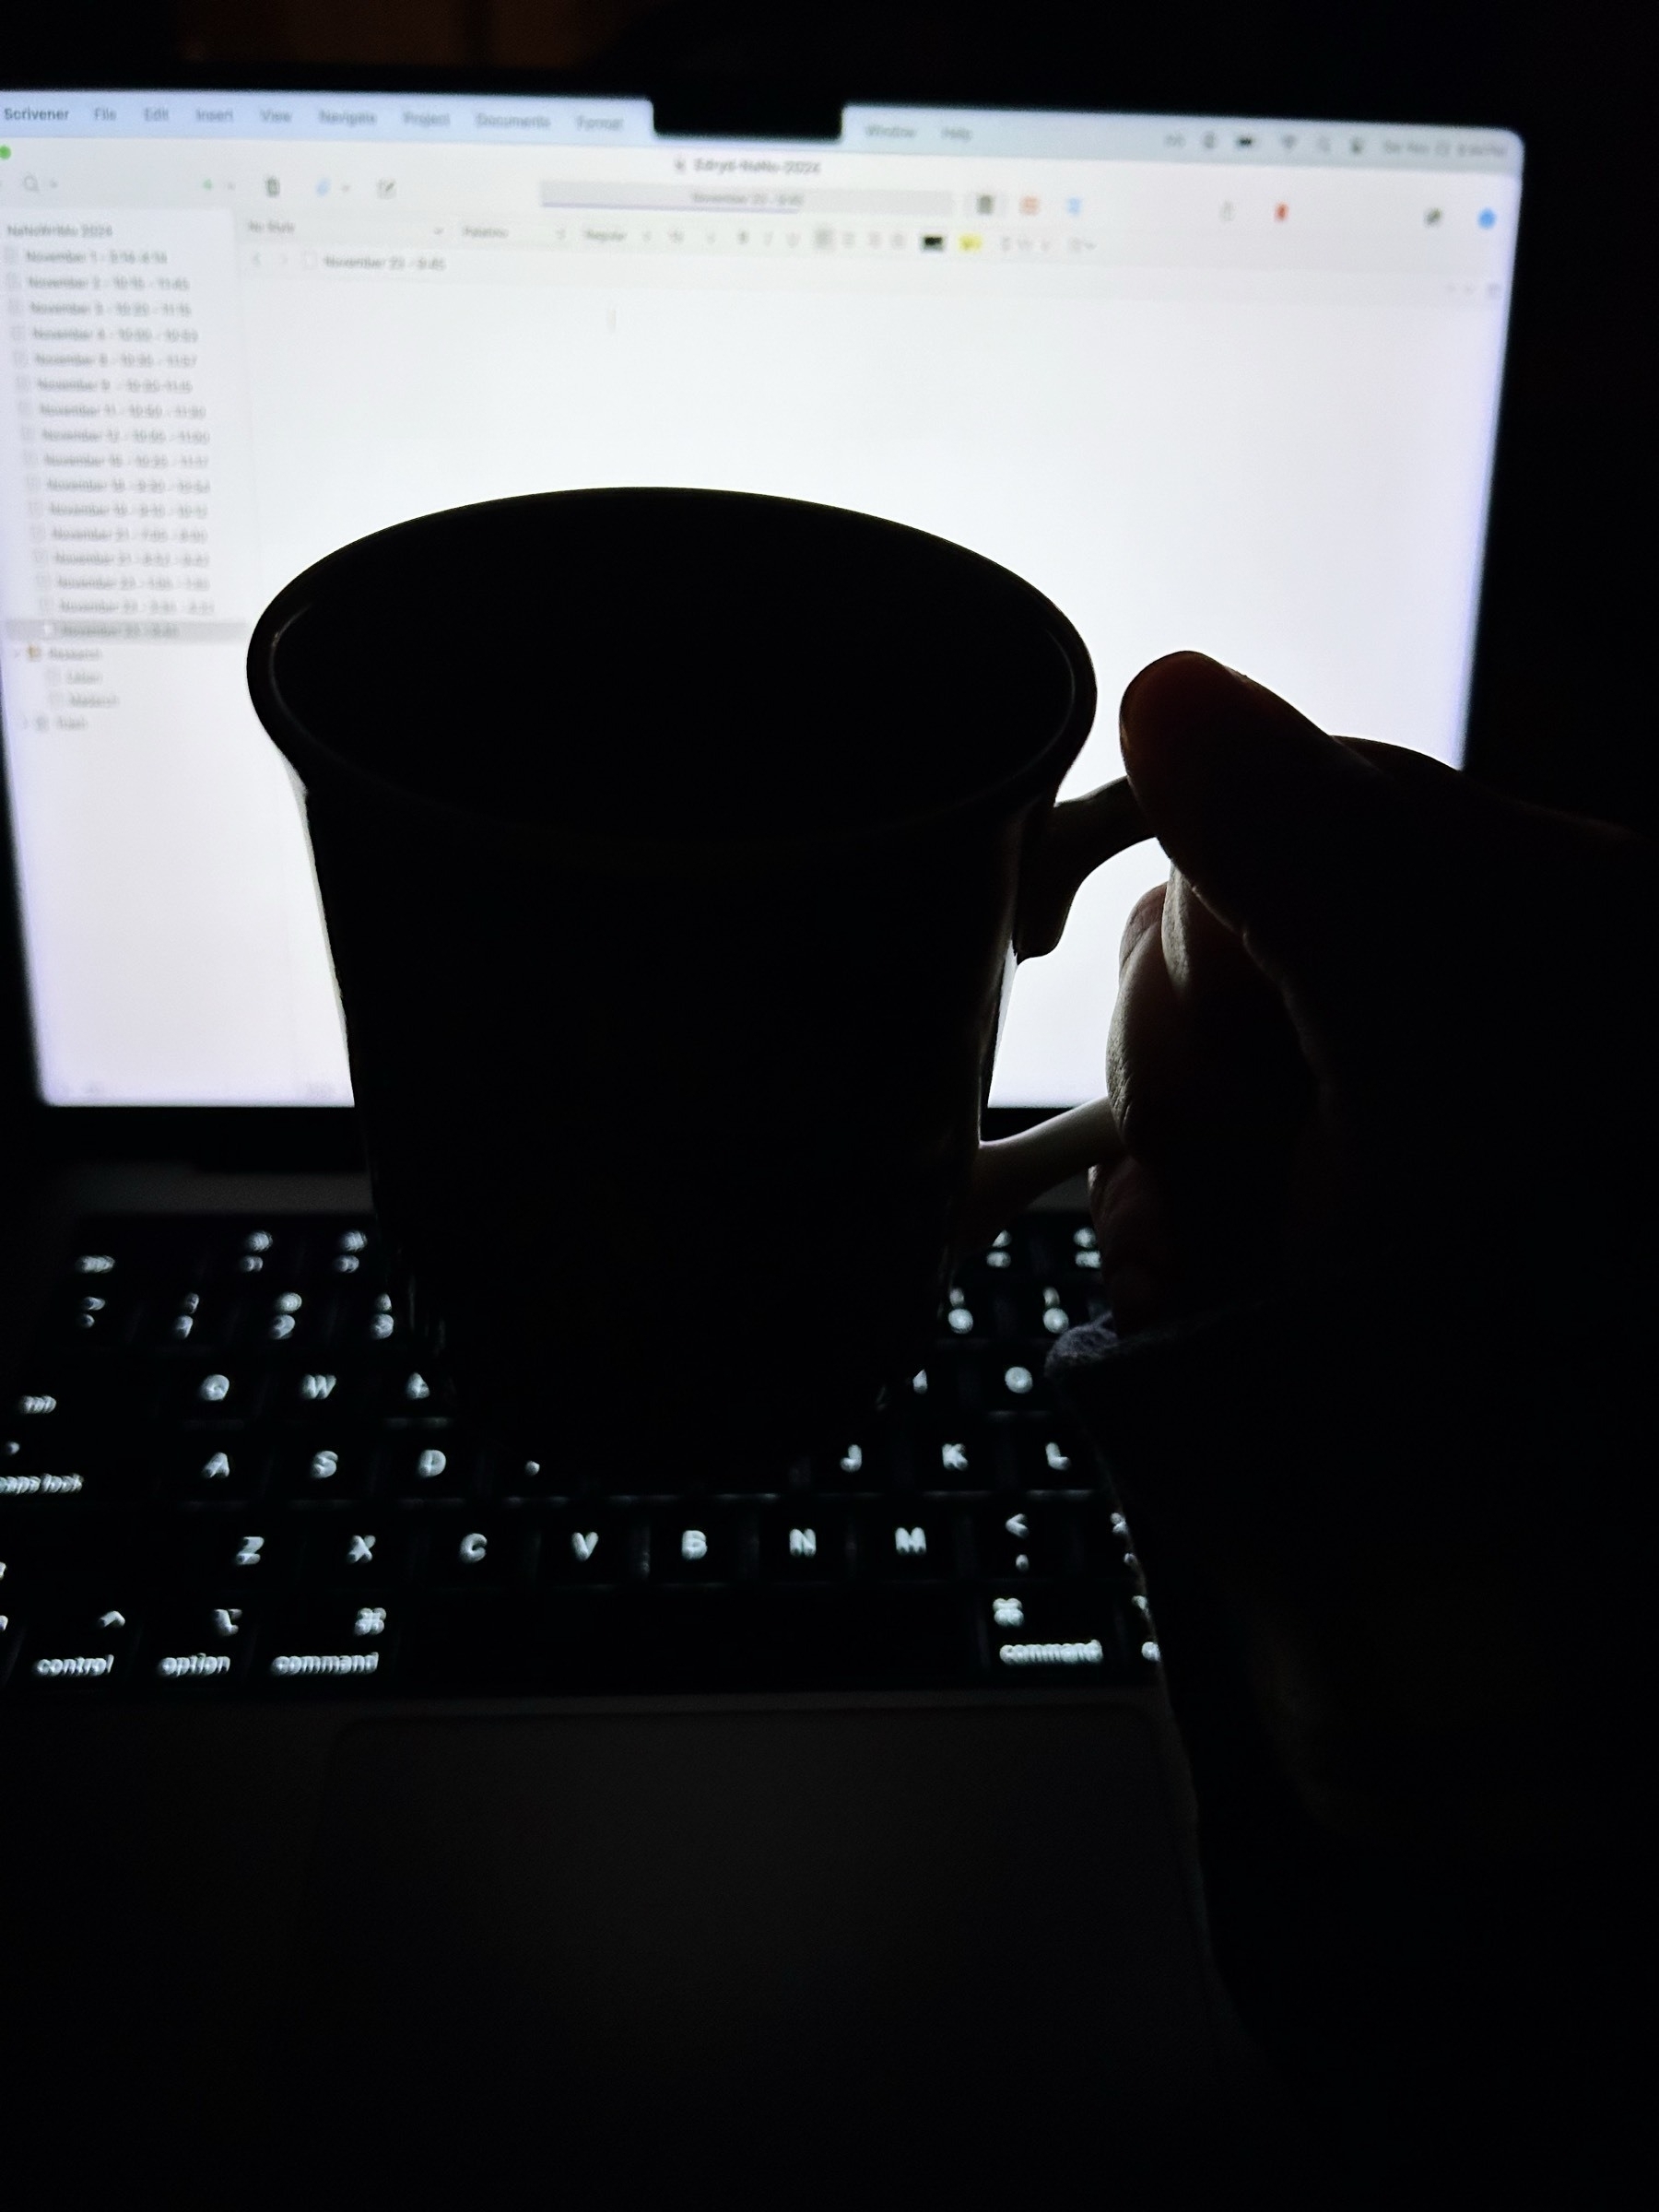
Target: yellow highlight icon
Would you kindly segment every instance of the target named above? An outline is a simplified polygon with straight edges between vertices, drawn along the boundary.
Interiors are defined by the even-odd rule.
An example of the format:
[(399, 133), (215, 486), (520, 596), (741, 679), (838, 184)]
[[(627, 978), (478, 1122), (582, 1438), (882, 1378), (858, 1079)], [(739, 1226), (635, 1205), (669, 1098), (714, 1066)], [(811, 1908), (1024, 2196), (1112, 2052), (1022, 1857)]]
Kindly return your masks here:
[(980, 234), (969, 233), (959, 234), (959, 244), (961, 251), (968, 252), (977, 252), (982, 250), (983, 239)]

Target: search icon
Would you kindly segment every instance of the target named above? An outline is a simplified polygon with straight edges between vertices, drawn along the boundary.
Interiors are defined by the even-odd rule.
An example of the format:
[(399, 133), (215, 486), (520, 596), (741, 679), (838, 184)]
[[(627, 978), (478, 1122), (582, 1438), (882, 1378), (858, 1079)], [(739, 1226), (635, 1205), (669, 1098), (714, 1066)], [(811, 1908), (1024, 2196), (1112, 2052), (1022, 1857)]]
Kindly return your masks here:
[(30, 173), (25, 175), (22, 181), (24, 189), (30, 192), (38, 192), (39, 188), (38, 180), (34, 174)]

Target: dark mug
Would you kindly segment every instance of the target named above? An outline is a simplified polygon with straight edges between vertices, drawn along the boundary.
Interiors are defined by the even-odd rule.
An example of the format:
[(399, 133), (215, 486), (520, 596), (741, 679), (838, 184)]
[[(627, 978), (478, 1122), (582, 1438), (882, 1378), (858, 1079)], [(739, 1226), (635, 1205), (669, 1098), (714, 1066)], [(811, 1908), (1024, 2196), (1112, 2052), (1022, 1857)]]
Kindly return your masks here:
[(1108, 1148), (1109, 1109), (1089, 1107), (986, 1147), (979, 1124), (1013, 960), (1053, 947), (1081, 877), (1147, 831), (1124, 783), (1057, 807), (1054, 794), (1094, 719), (1094, 674), (1072, 624), (1033, 587), (983, 558), (909, 527), (819, 505), (718, 491), (612, 489), (554, 493), (465, 508), (396, 525), (333, 554), (288, 584), (257, 622), (247, 664), (255, 710), (300, 779), (378, 1212), (422, 1351), (453, 1373), (464, 1410), (589, 1475), (693, 1472), (712, 1455), (785, 1453), (858, 1417), (924, 1354), (953, 1252)]

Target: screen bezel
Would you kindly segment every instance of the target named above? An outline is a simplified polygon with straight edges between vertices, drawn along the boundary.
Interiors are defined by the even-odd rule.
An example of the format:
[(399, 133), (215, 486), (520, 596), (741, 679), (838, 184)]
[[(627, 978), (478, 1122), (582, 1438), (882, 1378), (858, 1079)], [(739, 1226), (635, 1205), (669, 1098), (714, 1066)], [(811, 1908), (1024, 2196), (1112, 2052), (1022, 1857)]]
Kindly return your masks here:
[[(49, 1165), (86, 1160), (168, 1160), (221, 1169), (359, 1170), (365, 1164), (358, 1115), (350, 1107), (60, 1105), (42, 1098), (6, 777), (0, 775), (0, 1112), (22, 1135), (29, 1156)], [(595, 75), (330, 66), (325, 70), (261, 71), (256, 80), (215, 69), (171, 68), (167, 88), (128, 73), (15, 84), (15, 90), (315, 91), (325, 74), (330, 89), (437, 94), (441, 92), (651, 100), (656, 131), (664, 137), (829, 143), (840, 139), (842, 106), (861, 103), (857, 88), (832, 96), (810, 86), (744, 82), (711, 88), (665, 85), (652, 90)], [(1477, 593), (1463, 767), (1500, 782), (1503, 747), (1481, 708), (1493, 690), (1494, 629), (1488, 618), (1495, 521), (1508, 508), (1505, 428), (1527, 233), (1523, 206), (1498, 401), (1495, 442)], [(990, 1107), (983, 1119), (987, 1136), (1013, 1135), (1063, 1108)], [(1161, 112), (1131, 103), (1112, 111), (1051, 103), (1012, 105), (992, 100), (972, 104), (1010, 113), (1083, 112), (1131, 114)], [(961, 100), (899, 99), (886, 90), (861, 104), (956, 108)], [(1346, 115), (1343, 122), (1388, 120)]]

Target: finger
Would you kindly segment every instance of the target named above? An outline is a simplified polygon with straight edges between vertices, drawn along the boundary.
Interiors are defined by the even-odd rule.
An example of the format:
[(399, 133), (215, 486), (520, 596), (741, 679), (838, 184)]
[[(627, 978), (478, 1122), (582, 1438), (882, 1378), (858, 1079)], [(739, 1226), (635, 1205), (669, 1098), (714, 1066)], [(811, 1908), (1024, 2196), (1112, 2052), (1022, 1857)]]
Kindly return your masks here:
[(1371, 972), (1395, 936), (1400, 909), (1416, 890), (1423, 864), (1419, 791), (1409, 794), (1375, 753), (1328, 736), (1276, 695), (1197, 653), (1178, 653), (1151, 665), (1129, 686), (1121, 709), (1122, 744), (1131, 783), (1157, 835), (1208, 908), (1237, 933), (1267, 972), (1330, 1006), (1350, 998), (1356, 977)]
[(1312, 1078), (1279, 994), (1247, 954), (1239, 937), (1199, 900), (1192, 886), (1177, 872), (1159, 898), (1143, 900), (1124, 935), (1126, 951), (1108, 1039), (1108, 1088), (1124, 1144), (1138, 1159), (1189, 1170), (1196, 1154), (1218, 1163), (1263, 1146), (1280, 1147), (1305, 1114)]
[(1172, 1303), (1179, 1277), (1178, 1260), (1160, 1187), (1155, 1174), (1137, 1160), (1124, 1159), (1090, 1174), (1089, 1205), (1100, 1253), (1102, 1288), (1117, 1331), (1127, 1335), (1164, 1318)]

